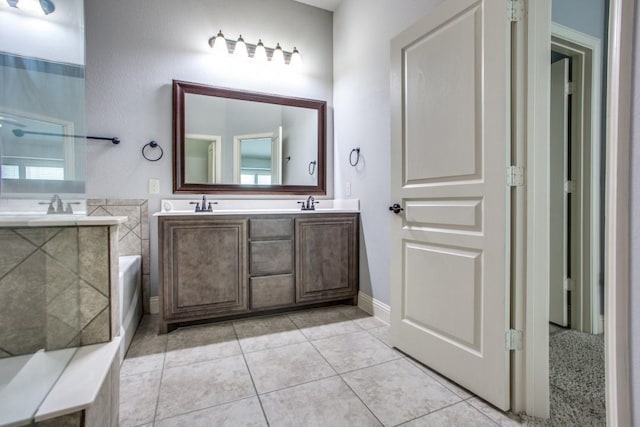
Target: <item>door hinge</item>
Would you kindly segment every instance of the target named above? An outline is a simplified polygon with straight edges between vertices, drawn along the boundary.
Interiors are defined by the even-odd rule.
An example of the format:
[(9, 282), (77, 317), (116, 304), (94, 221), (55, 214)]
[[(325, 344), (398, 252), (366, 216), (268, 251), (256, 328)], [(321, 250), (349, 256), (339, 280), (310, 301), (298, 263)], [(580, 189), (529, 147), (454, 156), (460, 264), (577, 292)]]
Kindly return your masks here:
[(506, 182), (507, 186), (511, 187), (524, 186), (524, 168), (517, 166), (508, 166), (506, 172)]
[(574, 290), (573, 287), (574, 284), (572, 279), (570, 278), (565, 278), (564, 283), (564, 290), (567, 291), (572, 291)]
[(522, 350), (522, 338), (523, 334), (521, 330), (510, 329), (505, 332), (505, 350)]
[(575, 190), (575, 182), (570, 180), (569, 181), (565, 181), (564, 188), (565, 193), (570, 194), (574, 192)]
[(507, 17), (508, 21), (513, 22), (517, 22), (523, 19), (525, 15), (525, 0), (507, 0)]
[(572, 95), (574, 94), (576, 90), (576, 86), (574, 82), (567, 82), (565, 86), (565, 94), (568, 95)]

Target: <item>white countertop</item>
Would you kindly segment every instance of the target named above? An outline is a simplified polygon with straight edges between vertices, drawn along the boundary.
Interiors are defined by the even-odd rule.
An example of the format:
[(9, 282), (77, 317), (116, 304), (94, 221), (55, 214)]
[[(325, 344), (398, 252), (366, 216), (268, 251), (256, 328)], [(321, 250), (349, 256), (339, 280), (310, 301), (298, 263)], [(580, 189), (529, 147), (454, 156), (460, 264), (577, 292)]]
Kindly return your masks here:
[(127, 216), (94, 216), (63, 214), (55, 215), (20, 213), (2, 213), (0, 216), (0, 227), (47, 227), (70, 226), (89, 226), (112, 225), (117, 225), (126, 222)]
[(119, 350), (121, 337), (117, 336), (111, 342), (79, 347), (40, 407), (33, 418), (38, 422), (82, 410), (93, 404), (115, 359)]
[(194, 207), (191, 202), (201, 202), (202, 198), (186, 199), (176, 199), (162, 200), (161, 205), (162, 210), (153, 216), (190, 215), (235, 215), (258, 214), (301, 214), (324, 213), (359, 213), (359, 199), (316, 199), (315, 210), (301, 210), (301, 206), (298, 202), (307, 198), (281, 200), (269, 199), (241, 200), (218, 200), (213, 197), (207, 197), (207, 202), (218, 202), (212, 206), (213, 212), (194, 212)]
[(31, 355), (13, 378), (0, 390), (0, 426), (17, 426), (29, 424), (34, 414), (58, 379), (70, 360), (76, 352), (76, 348), (72, 348), (46, 352), (41, 350)]
[(0, 362), (8, 368), (18, 372), (6, 373), (10, 378), (0, 388), (0, 426), (16, 426), (29, 424), (33, 420), (38, 422), (85, 409), (94, 403), (119, 350), (121, 338), (119, 336), (107, 343), (50, 351), (41, 350), (33, 354), (17, 358), (4, 359)]

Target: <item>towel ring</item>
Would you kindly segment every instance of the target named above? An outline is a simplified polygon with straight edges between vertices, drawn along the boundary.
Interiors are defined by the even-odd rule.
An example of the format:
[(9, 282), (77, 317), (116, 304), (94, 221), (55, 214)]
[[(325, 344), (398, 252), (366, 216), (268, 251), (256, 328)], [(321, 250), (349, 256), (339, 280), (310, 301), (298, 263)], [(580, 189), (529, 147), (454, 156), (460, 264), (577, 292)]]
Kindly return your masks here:
[[(354, 167), (357, 166), (360, 160), (360, 147), (358, 147), (353, 149), (352, 149), (349, 156), (349, 161), (350, 165)], [(353, 159), (354, 152), (356, 154), (355, 161)]]
[(317, 162), (314, 160), (309, 163), (308, 169), (309, 175), (313, 175), (315, 172)]
[[(143, 146), (141, 151), (143, 156), (146, 160), (154, 162), (160, 160), (163, 156), (164, 153), (162, 147), (155, 141), (150, 141), (150, 142), (146, 144)], [(147, 147), (154, 148), (158, 148), (160, 151), (160, 155), (155, 158), (151, 158), (147, 156), (145, 151)]]

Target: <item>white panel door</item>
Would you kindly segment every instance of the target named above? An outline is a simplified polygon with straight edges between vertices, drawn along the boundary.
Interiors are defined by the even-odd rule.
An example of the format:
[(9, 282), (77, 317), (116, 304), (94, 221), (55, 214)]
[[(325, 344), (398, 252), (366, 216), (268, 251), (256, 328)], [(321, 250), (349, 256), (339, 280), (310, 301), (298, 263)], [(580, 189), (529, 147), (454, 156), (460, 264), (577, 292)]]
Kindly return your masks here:
[(569, 97), (566, 88), (569, 81), (569, 59), (564, 59), (551, 64), (550, 123), (550, 234), (550, 278), (549, 321), (562, 326), (568, 326), (568, 294), (564, 280), (568, 277), (568, 260), (567, 256), (568, 240), (568, 199), (564, 186), (568, 178), (567, 163), (568, 159)]
[(509, 150), (510, 25), (506, 20), (505, 2), (492, 0), (446, 0), (436, 7), (422, 20), (392, 40), (392, 198), (405, 209), (393, 217), (392, 236), (392, 278), (391, 325), (393, 345), (502, 409), (510, 408), (509, 352), (505, 348), (505, 334), (509, 327), (509, 197), (505, 176)]

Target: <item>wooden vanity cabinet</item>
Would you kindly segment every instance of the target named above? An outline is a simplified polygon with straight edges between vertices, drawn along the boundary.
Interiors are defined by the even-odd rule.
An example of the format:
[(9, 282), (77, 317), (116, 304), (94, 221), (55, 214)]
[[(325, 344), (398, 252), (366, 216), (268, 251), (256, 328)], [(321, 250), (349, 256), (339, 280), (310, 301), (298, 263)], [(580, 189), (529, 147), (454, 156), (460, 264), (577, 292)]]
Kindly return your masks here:
[(160, 333), (166, 333), (170, 324), (222, 317), (241, 316), (314, 304), (348, 300), (356, 304), (358, 288), (358, 244), (359, 214), (304, 213), (289, 215), (244, 215), (214, 216), (208, 215), (158, 216), (160, 281)]
[(160, 288), (160, 333), (166, 333), (169, 324), (247, 312), (249, 311), (247, 282), (248, 274), (247, 218), (218, 218), (214, 221), (204, 216), (167, 216), (159, 218), (159, 262), (161, 279)]
[(251, 309), (256, 310), (271, 309), (289, 306), (295, 303), (294, 274), (294, 218), (290, 216), (282, 217), (258, 217), (249, 219), (250, 229), (250, 291)]
[(296, 219), (296, 302), (300, 303), (309, 302), (316, 302), (356, 297), (358, 288), (358, 216), (351, 214), (346, 215), (334, 215), (302, 216)]

